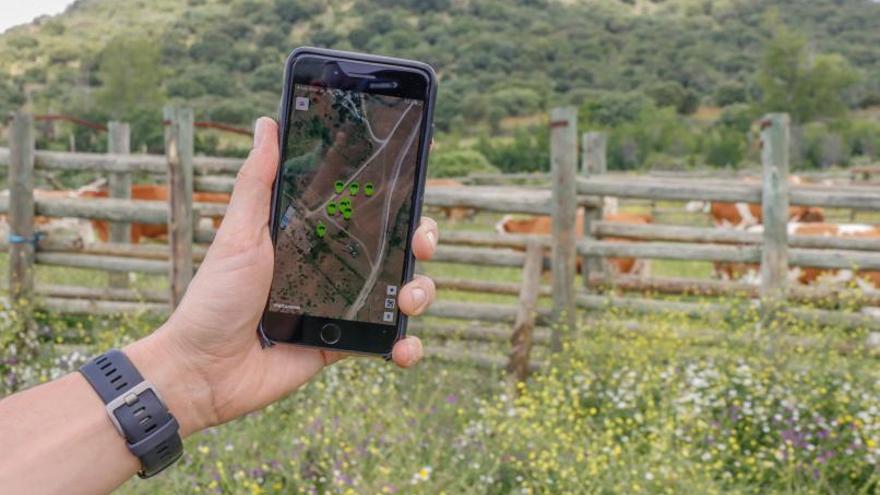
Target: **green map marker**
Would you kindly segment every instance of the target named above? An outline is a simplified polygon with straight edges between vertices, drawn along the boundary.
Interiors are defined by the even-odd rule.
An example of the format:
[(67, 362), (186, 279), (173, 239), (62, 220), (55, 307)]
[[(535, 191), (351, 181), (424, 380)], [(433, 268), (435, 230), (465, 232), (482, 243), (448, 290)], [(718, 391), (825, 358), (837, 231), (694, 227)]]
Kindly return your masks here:
[(352, 213), (352, 209), (349, 207), (341, 210), (343, 217), (345, 220), (349, 220), (351, 217)]
[(358, 192), (360, 187), (358, 183), (354, 182), (349, 185), (349, 192), (351, 196), (356, 196)]
[(337, 204), (333, 202), (329, 202), (326, 206), (326, 210), (327, 214), (331, 216), (335, 216), (338, 210)]
[(319, 238), (323, 238), (325, 236), (326, 232), (326, 227), (322, 222), (318, 222), (315, 229), (317, 237)]
[(364, 185), (364, 192), (365, 196), (370, 197), (374, 194), (374, 187), (373, 183), (369, 182)]
[(344, 182), (340, 180), (339, 180), (334, 183), (335, 190), (337, 194), (341, 194), (343, 192), (344, 188)]

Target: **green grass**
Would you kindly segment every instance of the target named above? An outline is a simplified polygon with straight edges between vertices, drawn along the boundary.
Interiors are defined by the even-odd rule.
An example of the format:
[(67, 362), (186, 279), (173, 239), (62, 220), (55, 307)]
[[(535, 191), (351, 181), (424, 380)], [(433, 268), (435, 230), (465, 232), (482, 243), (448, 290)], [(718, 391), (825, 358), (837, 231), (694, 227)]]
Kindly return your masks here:
[[(793, 346), (780, 339), (785, 335), (818, 335), (818, 329), (787, 321), (756, 338), (754, 314), (737, 314), (712, 322), (671, 314), (645, 317), (615, 311), (580, 315), (591, 321), (566, 337), (566, 350), (552, 358), (553, 366), (513, 390), (500, 371), (429, 359), (412, 370), (402, 371), (376, 359), (352, 358), (327, 370), (305, 388), (265, 410), (188, 438), (183, 459), (174, 467), (151, 481), (131, 480), (119, 490), (124, 494), (171, 493), (395, 493), (436, 494), (580, 493), (876, 493), (880, 479), (875, 462), (880, 452), (880, 368), (872, 357), (857, 352), (844, 355), (829, 350), (837, 344), (861, 336), (824, 328), (827, 345)], [(94, 320), (95, 349), (148, 330), (153, 322), (129, 320), (101, 327)], [(451, 344), (498, 352), (506, 343), (478, 346), (453, 339)], [(50, 376), (64, 371), (56, 362), (44, 362)]]

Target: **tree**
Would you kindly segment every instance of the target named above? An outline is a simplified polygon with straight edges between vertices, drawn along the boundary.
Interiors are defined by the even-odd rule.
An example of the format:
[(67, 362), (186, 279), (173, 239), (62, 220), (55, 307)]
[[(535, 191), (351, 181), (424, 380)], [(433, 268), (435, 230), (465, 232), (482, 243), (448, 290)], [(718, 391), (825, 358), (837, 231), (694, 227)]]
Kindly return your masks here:
[(765, 47), (758, 71), (758, 82), (762, 92), (761, 99), (763, 110), (770, 112), (789, 112), (795, 121), (804, 122), (823, 117), (833, 117), (843, 115), (847, 109), (845, 99), (846, 93), (858, 80), (857, 74), (844, 57), (837, 55), (813, 54), (808, 48), (805, 38), (777, 23), (773, 25), (774, 35)]
[(159, 109), (164, 99), (161, 87), (160, 49), (158, 44), (144, 38), (133, 38), (126, 36), (120, 36), (110, 41), (101, 54), (98, 71), (98, 77), (101, 82), (101, 86), (96, 95), (97, 104), (113, 118), (123, 120), (131, 114), (143, 109)]
[(646, 92), (654, 101), (658, 107), (674, 107), (679, 114), (687, 115), (695, 112), (699, 104), (699, 98), (695, 92), (682, 86), (681, 84), (675, 81), (661, 81), (651, 85), (647, 88)]

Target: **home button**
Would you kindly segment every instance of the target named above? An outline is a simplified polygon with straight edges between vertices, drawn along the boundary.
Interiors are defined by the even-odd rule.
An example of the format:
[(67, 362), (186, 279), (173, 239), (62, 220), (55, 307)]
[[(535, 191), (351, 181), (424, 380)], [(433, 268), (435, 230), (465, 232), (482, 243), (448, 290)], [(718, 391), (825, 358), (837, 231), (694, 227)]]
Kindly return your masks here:
[(320, 335), (322, 342), (328, 345), (333, 345), (337, 343), (340, 339), (341, 335), (341, 329), (337, 325), (332, 323), (328, 323), (321, 328)]

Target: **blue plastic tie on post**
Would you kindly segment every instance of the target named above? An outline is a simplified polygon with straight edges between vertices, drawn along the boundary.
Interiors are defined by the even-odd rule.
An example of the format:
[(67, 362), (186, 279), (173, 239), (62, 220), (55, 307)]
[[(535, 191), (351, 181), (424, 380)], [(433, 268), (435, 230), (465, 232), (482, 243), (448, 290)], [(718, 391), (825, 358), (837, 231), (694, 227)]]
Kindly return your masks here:
[(17, 234), (11, 233), (8, 234), (8, 242), (11, 244), (31, 244), (35, 249), (38, 243), (45, 235), (43, 232), (37, 231), (31, 237), (27, 237), (21, 236)]

